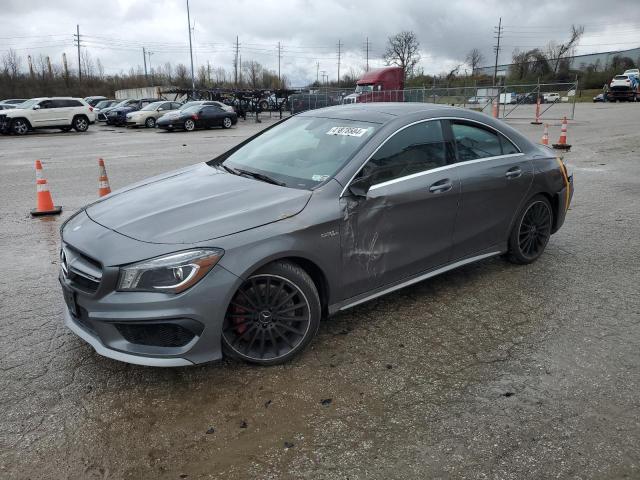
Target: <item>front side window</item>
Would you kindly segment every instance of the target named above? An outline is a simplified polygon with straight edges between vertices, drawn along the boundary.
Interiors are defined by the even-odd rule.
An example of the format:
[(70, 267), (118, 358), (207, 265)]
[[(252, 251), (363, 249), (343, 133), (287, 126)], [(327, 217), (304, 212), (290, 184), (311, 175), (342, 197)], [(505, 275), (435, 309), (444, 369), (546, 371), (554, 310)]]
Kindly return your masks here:
[(222, 164), (230, 168), (247, 170), (265, 175), (294, 188), (311, 188), (323, 182), (334, 175), (374, 133), (380, 124), (360, 121), (302, 116), (291, 118), (266, 131), (225, 158)]
[(502, 149), (500, 139), (496, 133), (476, 125), (460, 122), (452, 122), (452, 131), (457, 150), (458, 162), (466, 161), (502, 155)]
[(450, 148), (444, 137), (441, 121), (426, 121), (407, 127), (389, 138), (364, 166), (357, 177), (370, 177), (371, 186), (377, 184), (398, 178), (444, 166), (448, 163)]

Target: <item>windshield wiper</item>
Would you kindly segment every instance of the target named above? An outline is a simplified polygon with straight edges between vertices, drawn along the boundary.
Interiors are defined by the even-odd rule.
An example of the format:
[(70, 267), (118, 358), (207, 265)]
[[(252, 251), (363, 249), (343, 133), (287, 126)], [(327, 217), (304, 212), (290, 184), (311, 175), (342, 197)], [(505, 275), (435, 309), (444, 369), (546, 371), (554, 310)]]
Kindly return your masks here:
[(235, 175), (239, 175), (239, 173), (235, 170), (232, 168), (227, 166), (222, 163), (218, 164), (218, 166), (220, 166), (230, 173)]
[[(263, 182), (269, 183), (280, 186), (286, 186), (285, 182), (281, 182), (261, 173), (240, 169), (235, 169), (236, 174), (240, 174), (249, 176), (258, 180), (265, 181)], [(228, 168), (224, 164), (223, 167)]]

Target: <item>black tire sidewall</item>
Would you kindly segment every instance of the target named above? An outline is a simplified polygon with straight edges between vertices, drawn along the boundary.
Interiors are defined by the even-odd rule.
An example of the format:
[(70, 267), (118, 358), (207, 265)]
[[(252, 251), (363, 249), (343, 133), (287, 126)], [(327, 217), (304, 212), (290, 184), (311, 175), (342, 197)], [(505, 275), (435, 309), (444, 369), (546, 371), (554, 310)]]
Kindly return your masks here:
[(271, 359), (259, 360), (247, 357), (233, 349), (229, 346), (223, 335), (222, 340), (223, 350), (226, 355), (254, 364), (266, 366), (282, 364), (287, 362), (304, 350), (316, 335), (320, 322), (322, 314), (322, 310), (319, 295), (316, 287), (313, 281), (306, 271), (296, 264), (288, 261), (276, 261), (265, 266), (253, 273), (248, 277), (264, 274), (276, 275), (285, 278), (297, 286), (302, 292), (308, 301), (310, 314), (310, 323), (306, 333), (302, 340), (293, 350), (282, 356), (275, 359)]
[(520, 249), (518, 240), (521, 224), (524, 217), (529, 208), (535, 203), (541, 202), (545, 203), (550, 213), (550, 231), (554, 221), (554, 214), (552, 206), (548, 199), (544, 195), (538, 194), (529, 199), (521, 210), (511, 230), (508, 242), (508, 246), (509, 248), (507, 256), (508, 260), (517, 264), (527, 264), (535, 262), (544, 252), (551, 236), (551, 233), (548, 239), (538, 255), (532, 258), (523, 255)]
[(156, 124), (156, 122), (154, 118), (152, 117), (150, 117), (146, 119), (145, 123), (145, 127), (150, 128), (155, 128)]

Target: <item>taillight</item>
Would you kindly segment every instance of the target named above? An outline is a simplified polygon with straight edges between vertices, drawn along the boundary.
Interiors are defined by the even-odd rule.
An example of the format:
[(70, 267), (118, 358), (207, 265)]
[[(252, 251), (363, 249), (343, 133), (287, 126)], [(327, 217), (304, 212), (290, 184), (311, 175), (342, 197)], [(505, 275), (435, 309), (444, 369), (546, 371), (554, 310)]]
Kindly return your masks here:
[(90, 106), (89, 107), (89, 111), (92, 112), (93, 112), (94, 108)]
[(192, 115), (192, 117), (190, 117), (194, 120), (198, 120), (199, 119), (198, 115)]

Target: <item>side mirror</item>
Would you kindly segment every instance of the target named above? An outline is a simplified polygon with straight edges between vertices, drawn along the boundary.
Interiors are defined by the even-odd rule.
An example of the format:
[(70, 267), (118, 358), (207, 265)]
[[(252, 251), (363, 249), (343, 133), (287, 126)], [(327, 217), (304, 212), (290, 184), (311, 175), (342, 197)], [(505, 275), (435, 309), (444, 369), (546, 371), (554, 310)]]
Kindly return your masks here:
[(357, 197), (361, 197), (366, 198), (368, 192), (371, 186), (371, 176), (364, 176), (354, 181), (349, 185), (348, 189), (351, 194)]
[(162, 107), (158, 108), (157, 112), (158, 110), (159, 112), (164, 110)]
[(37, 104), (32, 107), (34, 111), (35, 110), (39, 110), (41, 108), (39, 104)]

